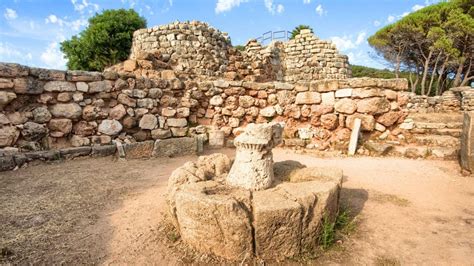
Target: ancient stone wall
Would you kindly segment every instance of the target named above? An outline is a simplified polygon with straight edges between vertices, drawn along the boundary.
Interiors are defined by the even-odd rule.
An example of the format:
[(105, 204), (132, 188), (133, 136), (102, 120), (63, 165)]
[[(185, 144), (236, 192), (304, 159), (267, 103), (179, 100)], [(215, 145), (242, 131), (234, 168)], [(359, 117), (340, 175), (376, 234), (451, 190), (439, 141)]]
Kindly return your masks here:
[(220, 76), (225, 70), (228, 58), (227, 51), (230, 46), (230, 40), (226, 33), (223, 33), (211, 27), (206, 23), (195, 21), (190, 22), (177, 22), (170, 24), (158, 26), (148, 29), (141, 29), (134, 32), (133, 39), (133, 44), (130, 58), (135, 59), (140, 58), (140, 53), (146, 52), (151, 53), (159, 52), (162, 56), (165, 62), (169, 63), (175, 71), (191, 74), (211, 76)]
[(233, 48), (227, 35), (211, 27), (206, 23), (193, 21), (191, 22), (179, 22), (136, 31), (133, 37), (133, 44), (130, 59), (137, 62), (128, 62), (132, 65), (139, 65), (141, 69), (152, 68), (150, 64), (144, 64), (144, 53), (155, 54), (156, 58), (153, 68), (172, 69), (179, 75), (184, 73), (193, 77), (218, 77), (230, 80), (241, 80), (262, 82), (273, 81), (281, 81), (293, 83), (297, 81), (309, 81), (317, 79), (343, 79), (352, 77), (347, 56), (339, 54), (334, 44), (328, 41), (320, 40), (308, 30), (304, 30), (292, 40), (285, 42), (275, 42), (265, 47), (253, 40), (248, 41), (244, 51), (240, 51)]
[(137, 76), (131, 72), (103, 72), (62, 71), (31, 68), (14, 64), (0, 64), (0, 147), (14, 147), (24, 150), (41, 150), (64, 147), (108, 144), (115, 139), (125, 143), (130, 142), (188, 136), (205, 133), (206, 127), (220, 129), (229, 140), (239, 133), (240, 128), (251, 122), (283, 121), (287, 123), (285, 130), (286, 144), (292, 146), (294, 141), (315, 147), (326, 148), (333, 143), (347, 140), (353, 120), (359, 118), (363, 119), (363, 129), (369, 132), (381, 131), (393, 126), (403, 119), (403, 109), (408, 101), (406, 80), (400, 79), (389, 80), (371, 79), (325, 80), (295, 84), (272, 82), (260, 83), (256, 82), (216, 80), (210, 81), (181, 80), (170, 74), (160, 78), (151, 79)]
[(414, 95), (414, 94), (410, 96), (410, 102), (408, 106), (409, 111), (414, 112), (430, 113), (435, 112), (453, 112), (470, 111), (474, 110), (474, 90), (470, 87), (455, 87), (457, 88), (452, 88), (446, 91), (440, 96), (431, 96), (433, 97)]

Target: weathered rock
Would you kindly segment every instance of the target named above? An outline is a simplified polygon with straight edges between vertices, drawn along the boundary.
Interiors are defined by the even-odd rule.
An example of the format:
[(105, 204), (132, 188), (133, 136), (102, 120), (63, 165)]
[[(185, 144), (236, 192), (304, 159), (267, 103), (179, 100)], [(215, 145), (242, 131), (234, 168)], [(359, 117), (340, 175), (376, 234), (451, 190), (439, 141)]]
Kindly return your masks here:
[(86, 146), (90, 145), (90, 139), (86, 137), (76, 136), (78, 135), (73, 135), (70, 140), (72, 146), (75, 147)]
[(171, 127), (171, 132), (174, 137), (183, 137), (187, 136), (188, 130), (188, 128), (186, 127), (181, 127), (175, 128), (177, 127)]
[(146, 114), (140, 119), (139, 126), (142, 129), (146, 129), (150, 130), (156, 128), (157, 124), (158, 124), (158, 120), (156, 116), (151, 114)]
[(275, 116), (276, 115), (276, 111), (274, 107), (273, 106), (269, 106), (267, 107), (266, 107), (260, 110), (260, 114), (261, 116), (270, 118)]
[(98, 131), (104, 134), (113, 136), (119, 134), (122, 130), (123, 126), (122, 125), (119, 121), (111, 119), (105, 119), (99, 124)]
[(321, 125), (325, 128), (331, 130), (335, 129), (338, 125), (338, 116), (334, 114), (323, 114), (325, 115), (321, 115), (320, 122), (321, 120)]
[(363, 99), (358, 102), (357, 105), (357, 112), (361, 113), (374, 114), (380, 114), (388, 112), (390, 109), (390, 102), (384, 98), (379, 97), (375, 97), (373, 98)]
[(36, 107), (32, 112), (34, 119), (35, 122), (38, 123), (44, 123), (48, 122), (51, 118), (52, 116), (51, 114), (46, 107)]
[(151, 130), (151, 134), (152, 138), (156, 140), (157, 139), (166, 139), (171, 137), (172, 135), (170, 130), (168, 129), (153, 129), (155, 130)]
[(379, 97), (383, 96), (382, 92), (378, 89), (374, 89), (358, 88), (359, 89), (354, 89), (352, 92), (352, 98), (364, 98), (375, 97)]
[(62, 137), (70, 133), (72, 129), (72, 121), (69, 119), (51, 119), (48, 124), (48, 126), (50, 130), (50, 135), (54, 137)]
[(9, 121), (14, 125), (19, 125), (24, 123), (28, 121), (28, 119), (25, 114), (26, 113), (20, 112), (14, 112), (12, 113), (8, 113), (7, 116)]
[(72, 92), (76, 91), (76, 87), (75, 83), (64, 81), (48, 81), (50, 82), (46, 82), (44, 86), (44, 90), (48, 92)]
[(2, 126), (4, 127), (0, 127), (0, 147), (6, 147), (11, 146), (16, 142), (18, 138), (20, 133), (15, 127), (11, 126)]
[(391, 126), (396, 123), (401, 116), (402, 114), (402, 112), (391, 112), (393, 111), (383, 114), (377, 118), (377, 122), (387, 127), (390, 126)]
[(8, 104), (12, 101), (17, 97), (15, 93), (12, 92), (0, 91), (0, 109), (2, 108)]
[(343, 99), (337, 101), (334, 106), (335, 111), (340, 113), (349, 114), (353, 114), (357, 109), (357, 104), (352, 100), (347, 98), (343, 98)]
[(295, 103), (298, 104), (319, 104), (321, 101), (321, 94), (317, 92), (301, 92), (296, 95)]
[(250, 225), (250, 192), (240, 189), (234, 189), (230, 190), (214, 181), (208, 181), (194, 184), (181, 186), (179, 191), (176, 192), (175, 200), (176, 218), (179, 224), (180, 234), (184, 241), (200, 251), (206, 253), (212, 253), (228, 259), (235, 259), (244, 256), (250, 256), (252, 253), (252, 228)]
[(253, 97), (246, 95), (244, 96), (240, 96), (239, 99), (239, 105), (244, 108), (249, 108), (254, 105), (255, 99)]
[(217, 106), (221, 106), (224, 102), (224, 101), (220, 95), (216, 95), (212, 97), (209, 102), (211, 104), (209, 105)]
[(48, 132), (47, 128), (40, 124), (32, 122), (26, 122), (23, 127), (21, 131), (21, 133), (24, 139), (30, 141), (38, 141), (45, 137), (46, 136)]
[(184, 118), (168, 118), (167, 121), (167, 125), (170, 127), (183, 127), (187, 126), (187, 120)]
[(89, 136), (94, 134), (96, 126), (95, 126), (91, 123), (89, 123), (85, 121), (79, 121), (78, 123), (74, 124), (73, 129), (74, 133), (79, 136)]
[(472, 173), (474, 172), (474, 112), (465, 112), (463, 119), (463, 128), (461, 138), (460, 164), (463, 169), (468, 171)]
[(90, 82), (89, 84), (89, 88), (88, 92), (91, 93), (110, 92), (112, 88), (113, 84), (111, 81), (107, 80), (102, 80), (104, 81), (100, 81)]
[(335, 92), (335, 96), (336, 98), (340, 98), (351, 97), (352, 95), (352, 90), (354, 89), (350, 88), (344, 88), (340, 89), (336, 91)]
[(27, 77), (29, 78), (16, 78), (14, 81), (14, 92), (18, 94), (30, 94), (35, 95), (43, 93), (44, 89), (44, 85), (43, 82), (37, 80), (32, 77)]
[(252, 190), (260, 190), (265, 189), (272, 185), (273, 181), (273, 157), (270, 149), (282, 142), (282, 135), (283, 129), (281, 125), (273, 123), (274, 124), (248, 124), (244, 132), (235, 138), (234, 143), (237, 149), (235, 161), (226, 179), (227, 183), (230, 185)]
[(352, 129), (353, 127), (354, 120), (357, 118), (361, 119), (361, 126), (362, 130), (369, 131), (373, 131), (375, 127), (375, 119), (372, 115), (360, 114), (355, 114), (347, 117), (346, 122), (346, 127)]
[(82, 116), (82, 110), (80, 106), (76, 103), (59, 103), (61, 104), (56, 104), (50, 107), (50, 111), (53, 116), (59, 118), (63, 118), (76, 119)]
[(168, 157), (195, 154), (197, 149), (197, 142), (195, 138), (187, 137), (181, 138), (175, 138), (160, 140), (156, 140), (154, 145), (153, 156), (156, 157)]
[(111, 119), (118, 120), (122, 119), (126, 114), (126, 110), (123, 104), (118, 104), (110, 110), (109, 116)]

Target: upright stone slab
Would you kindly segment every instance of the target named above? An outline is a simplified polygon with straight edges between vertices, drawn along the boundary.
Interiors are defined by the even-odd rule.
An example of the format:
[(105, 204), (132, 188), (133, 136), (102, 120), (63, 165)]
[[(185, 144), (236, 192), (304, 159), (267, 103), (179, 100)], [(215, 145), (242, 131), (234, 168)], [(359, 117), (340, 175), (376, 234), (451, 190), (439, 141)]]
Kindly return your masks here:
[(461, 138), (461, 146), (460, 163), (462, 168), (471, 172), (474, 172), (474, 112), (464, 112), (463, 127)]
[(356, 150), (361, 126), (361, 119), (357, 118), (354, 121), (354, 123), (350, 139), (348, 151), (348, 155), (352, 156), (355, 155)]

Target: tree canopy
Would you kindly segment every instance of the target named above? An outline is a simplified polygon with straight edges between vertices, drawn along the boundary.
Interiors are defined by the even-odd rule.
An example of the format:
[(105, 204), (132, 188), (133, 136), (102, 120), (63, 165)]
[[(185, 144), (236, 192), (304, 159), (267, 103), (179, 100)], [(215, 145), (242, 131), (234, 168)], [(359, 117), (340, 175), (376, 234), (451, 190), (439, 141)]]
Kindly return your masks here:
[(104, 10), (101, 14), (97, 14), (89, 19), (89, 26), (77, 35), (61, 43), (61, 51), (65, 54), (65, 58), (68, 60), (67, 67), (72, 70), (78, 70), (101, 71), (106, 67), (113, 65), (128, 58), (131, 49), (133, 32), (141, 28), (146, 28), (146, 20), (133, 10), (117, 9), (119, 10)]
[(472, 0), (451, 0), (446, 2), (442, 2), (423, 8), (404, 17), (398, 21), (381, 29), (368, 39), (369, 44), (375, 49), (378, 54), (388, 61), (393, 64), (397, 77), (402, 69), (414, 73), (409, 77), (413, 92), (419, 87), (419, 93), (424, 95), (435, 94), (439, 95), (447, 88), (451, 86), (468, 85), (474, 78), (474, 8)]
[(296, 36), (297, 35), (299, 34), (301, 30), (306, 29), (310, 29), (311, 31), (311, 33), (313, 33), (313, 29), (308, 25), (299, 25), (295, 27), (291, 33), (291, 35), (290, 39), (294, 39)]

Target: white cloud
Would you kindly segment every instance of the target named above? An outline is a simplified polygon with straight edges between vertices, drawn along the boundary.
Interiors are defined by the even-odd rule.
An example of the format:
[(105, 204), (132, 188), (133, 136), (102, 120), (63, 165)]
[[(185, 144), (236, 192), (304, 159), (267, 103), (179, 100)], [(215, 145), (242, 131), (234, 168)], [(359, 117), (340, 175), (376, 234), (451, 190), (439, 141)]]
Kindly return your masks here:
[(48, 68), (59, 69), (65, 69), (65, 68), (67, 61), (64, 57), (64, 54), (60, 51), (58, 42), (53, 42), (48, 45), (48, 46), (43, 53), (41, 53), (40, 59)]
[(264, 4), (269, 13), (273, 15), (276, 13), (282, 13), (284, 10), (284, 6), (281, 4), (274, 5), (273, 0), (264, 0)]
[(98, 6), (100, 5), (89, 2), (86, 0), (81, 0), (83, 1), (77, 0), (71, 0), (71, 2), (73, 5), (75, 10), (79, 12), (79, 13), (83, 13), (86, 9), (88, 9), (90, 14), (91, 13), (94, 11), (98, 11), (100, 7)]
[(277, 7), (277, 13), (279, 13), (279, 14), (283, 12), (284, 12), (284, 6), (282, 4), (278, 4)]
[(358, 45), (362, 44), (365, 41), (367, 33), (364, 31), (363, 31), (359, 33), (356, 40), (355, 44)]
[(390, 23), (394, 22), (395, 20), (395, 16), (391, 15), (390, 14), (387, 18), (387, 22)]
[[(218, 0), (216, 4), (215, 11), (216, 15), (217, 14), (229, 11), (235, 7), (237, 7), (242, 3), (249, 1), (247, 0)], [(169, 2), (171, 7), (173, 2), (170, 0)]]
[(354, 37), (350, 34), (349, 36), (345, 35), (341, 37), (340, 36), (336, 36), (330, 37), (330, 40), (335, 44), (339, 51), (345, 51), (357, 48), (359, 46), (365, 42), (367, 34), (365, 31), (362, 31), (357, 34), (354, 41)]
[(421, 9), (425, 7), (425, 6), (417, 4), (412, 7), (412, 11), (416, 11)]
[(4, 13), (4, 17), (8, 20), (13, 20), (17, 18), (18, 16), (15, 10), (8, 8), (6, 8)]
[(31, 64), (31, 60), (34, 58), (30, 52), (27, 53), (18, 49), (14, 46), (8, 43), (6, 43), (0, 42), (0, 61), (5, 62), (19, 62), (25, 64)]
[(311, 2), (311, 0), (303, 0), (303, 3), (306, 4), (310, 4)]
[(330, 39), (334, 44), (335, 44), (339, 51), (344, 51), (355, 48), (356, 46), (354, 42), (352, 41), (350, 37), (346, 36), (341, 37), (337, 36), (330, 37)]
[(377, 20), (376, 19), (373, 23), (374, 26), (377, 27), (381, 25), (381, 22)]
[(321, 4), (319, 4), (316, 8), (315, 10), (318, 15), (321, 16), (326, 13)]

